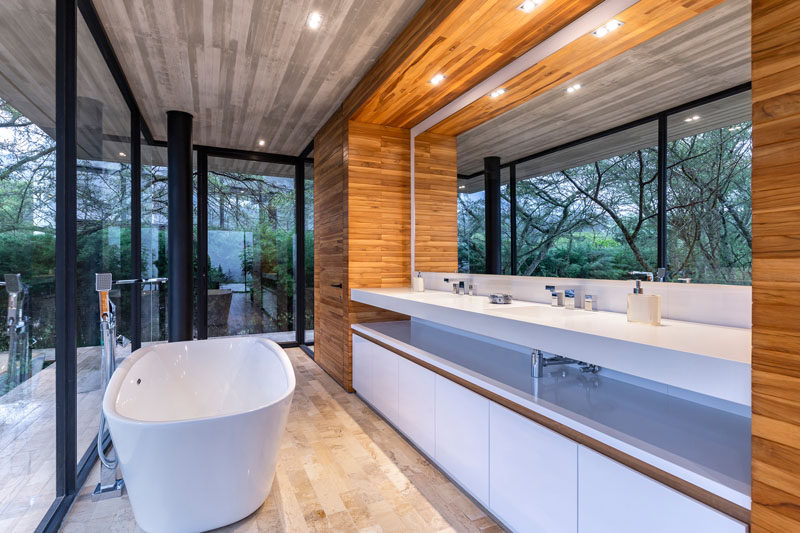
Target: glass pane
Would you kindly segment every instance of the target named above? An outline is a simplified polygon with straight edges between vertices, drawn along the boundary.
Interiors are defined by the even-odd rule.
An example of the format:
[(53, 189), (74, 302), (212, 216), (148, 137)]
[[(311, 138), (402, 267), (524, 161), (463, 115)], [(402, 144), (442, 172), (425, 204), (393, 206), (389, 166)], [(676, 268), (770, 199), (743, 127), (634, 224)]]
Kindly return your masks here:
[(501, 168), (501, 194), (500, 199), (501, 221), (501, 273), (507, 275), (511, 275), (511, 226), (510, 222), (511, 216), (511, 212), (509, 179), (510, 173), (508, 168)]
[[(142, 247), (141, 251), (142, 275), (143, 279), (168, 278), (167, 246), (167, 210), (168, 204), (167, 175), (167, 148), (147, 146), (142, 142), (141, 206), (142, 216)], [(167, 341), (167, 329), (166, 296), (167, 284), (155, 282), (142, 285), (142, 344)]]
[(305, 171), (305, 261), (305, 310), (306, 308), (305, 318), (306, 330), (304, 339), (308, 343), (313, 343), (314, 339), (314, 168), (313, 164), (305, 164)]
[[(0, 531), (33, 531), (55, 499), (55, 345), (55, 143), (53, 138), (55, 115), (55, 2), (42, 0), (6, 0), (0, 3), (0, 282), (6, 274), (20, 274), (21, 290), (14, 329), (0, 326)], [(9, 289), (15, 292), (16, 286), (0, 287), (0, 316), (6, 318), (9, 305)]]
[(668, 267), (670, 281), (702, 283), (750, 284), (752, 272), (751, 158), (752, 154), (751, 93), (747, 92), (671, 116), (668, 125), (669, 136), (668, 163)]
[(208, 328), (209, 337), (232, 335), (265, 334), (278, 342), (291, 342), (295, 340), (294, 323), (294, 282), (293, 259), (294, 225), (294, 166), (278, 165), (211, 157), (209, 161), (208, 189), (209, 229), (208, 233), (209, 265)]
[(458, 271), (466, 273), (485, 273), (485, 220), (484, 181), (482, 177), (467, 180), (459, 180), (457, 215), (458, 239)]
[(627, 279), (636, 271), (654, 272), (656, 268), (657, 156), (657, 125), (653, 123), (634, 128), (540, 158), (517, 165), (517, 202), (518, 274), (527, 275), (578, 278)]
[[(94, 445), (98, 429), (104, 384), (100, 374), (101, 354), (100, 308), (95, 279), (95, 273), (111, 273), (114, 280), (131, 278), (130, 199), (130, 112), (83, 19), (78, 16), (77, 178), (77, 229), (78, 237), (77, 296), (78, 358), (77, 439), (78, 461), (87, 448)], [(114, 287), (110, 293), (113, 315), (117, 334), (130, 338), (130, 289)], [(114, 348), (117, 359), (124, 357), (131, 351), (121, 346)]]

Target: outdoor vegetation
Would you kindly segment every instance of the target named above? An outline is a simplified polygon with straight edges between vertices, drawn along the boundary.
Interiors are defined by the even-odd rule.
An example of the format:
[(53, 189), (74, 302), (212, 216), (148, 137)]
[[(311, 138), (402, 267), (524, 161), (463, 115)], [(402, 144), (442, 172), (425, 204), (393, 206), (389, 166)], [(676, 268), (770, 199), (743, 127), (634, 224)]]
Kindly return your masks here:
[[(293, 300), (294, 192), (292, 179), (233, 172), (209, 172), (209, 289), (237, 283), (233, 290), (247, 297), (248, 306), (239, 310), (256, 316), (258, 320), (243, 320), (243, 328), (232, 333), (258, 333), (293, 329)], [(21, 273), (23, 281), (30, 286), (30, 313), (36, 350), (55, 346), (55, 142), (48, 134), (4, 101), (0, 100), (0, 273)], [(130, 185), (130, 166), (124, 162), (78, 160), (78, 346), (99, 345), (97, 295), (93, 278), (96, 272), (111, 272), (115, 279), (131, 278)], [(164, 166), (142, 165), (142, 269), (145, 277), (167, 277), (167, 172)], [(165, 289), (146, 285), (143, 294), (143, 341), (166, 339)], [(118, 307), (118, 332), (130, 337), (130, 289), (124, 288), (111, 294)], [(306, 277), (313, 280), (313, 229), (306, 231)], [(313, 324), (313, 289), (307, 292), (307, 324)], [(0, 331), (0, 351), (7, 349), (6, 331)], [(0, 309), (5, 311), (7, 292), (0, 288)], [(307, 201), (313, 202), (313, 188), (306, 188)]]
[[(657, 148), (644, 149), (544, 175), (519, 179), (517, 183), (517, 271), (519, 275), (583, 278), (626, 279), (632, 271), (654, 272), (657, 267)], [(705, 283), (750, 284), (751, 275), (751, 215), (750, 184), (752, 144), (750, 123), (743, 123), (672, 141), (668, 146), (667, 214), (668, 218), (668, 273), (669, 279)], [(461, 271), (485, 272), (483, 192), (458, 195), (459, 262)], [(503, 273), (510, 273), (510, 197), (507, 185), (501, 190)]]

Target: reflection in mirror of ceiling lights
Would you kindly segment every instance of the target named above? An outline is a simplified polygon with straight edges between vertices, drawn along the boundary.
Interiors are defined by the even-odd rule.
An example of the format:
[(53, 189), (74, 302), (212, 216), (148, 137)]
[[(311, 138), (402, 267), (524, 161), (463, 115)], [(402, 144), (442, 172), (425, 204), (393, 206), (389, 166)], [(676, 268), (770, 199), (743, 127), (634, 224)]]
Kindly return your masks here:
[(498, 88), (490, 93), (490, 97), (492, 98), (496, 98), (500, 96), (506, 92), (506, 90), (502, 88)]
[(265, 140), (263, 139), (259, 139), (258, 141), (258, 145), (260, 146), (264, 146), (265, 144)]
[(577, 91), (583, 87), (580, 83), (576, 83), (572, 85), (568, 87), (567, 86), (566, 92), (571, 94)]
[(613, 19), (608, 22), (591, 33), (596, 37), (601, 38), (614, 31), (623, 25), (623, 22), (616, 19)]

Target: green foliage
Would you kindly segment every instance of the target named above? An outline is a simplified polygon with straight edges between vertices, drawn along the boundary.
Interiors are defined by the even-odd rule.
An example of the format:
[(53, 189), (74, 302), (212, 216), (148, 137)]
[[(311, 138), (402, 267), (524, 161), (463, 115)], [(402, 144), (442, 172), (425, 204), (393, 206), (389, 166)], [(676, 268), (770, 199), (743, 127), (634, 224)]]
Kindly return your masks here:
[[(588, 278), (625, 279), (630, 271), (654, 271), (656, 266), (657, 240), (657, 150), (644, 149), (549, 174), (520, 178), (517, 184), (518, 273), (524, 275)], [(750, 283), (751, 255), (750, 163), (752, 147), (750, 123), (745, 123), (672, 141), (669, 146), (668, 207), (668, 265), (671, 278), (691, 278), (693, 282), (716, 283)], [(484, 214), (483, 192), (469, 194), (459, 194), (458, 209), (459, 270), (469, 272), (485, 271)], [(510, 273), (510, 197), (504, 185), (501, 204), (503, 272)]]

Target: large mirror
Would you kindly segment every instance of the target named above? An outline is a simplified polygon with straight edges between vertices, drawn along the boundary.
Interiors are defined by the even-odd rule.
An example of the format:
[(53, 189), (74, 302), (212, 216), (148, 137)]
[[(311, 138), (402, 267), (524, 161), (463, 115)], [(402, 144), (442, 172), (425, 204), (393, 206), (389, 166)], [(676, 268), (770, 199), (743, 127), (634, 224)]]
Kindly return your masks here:
[[(659, 267), (667, 281), (746, 285), (751, 283), (751, 212), (750, 181), (752, 148), (749, 37), (750, 15), (748, 2), (729, 0), (585, 72), (567, 78), (508, 111), (458, 135), (458, 266), (460, 272), (577, 278), (622, 279), (659, 277)], [(499, 240), (487, 230), (487, 210), (500, 217)], [(490, 189), (499, 175), (499, 200)], [(665, 168), (663, 181), (659, 179), (659, 164)]]

